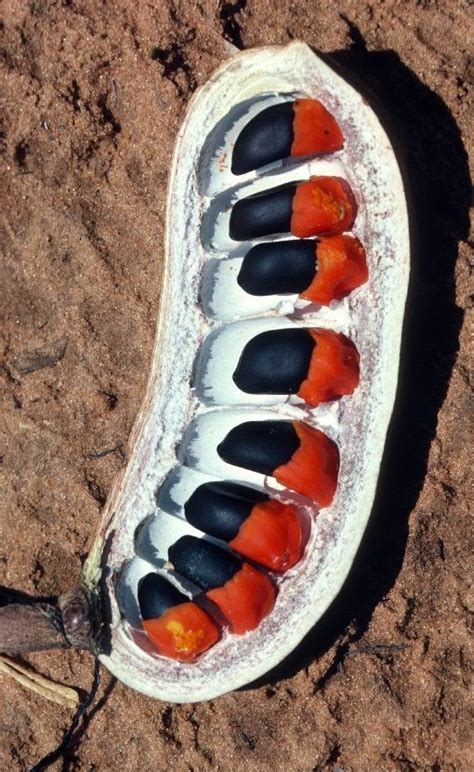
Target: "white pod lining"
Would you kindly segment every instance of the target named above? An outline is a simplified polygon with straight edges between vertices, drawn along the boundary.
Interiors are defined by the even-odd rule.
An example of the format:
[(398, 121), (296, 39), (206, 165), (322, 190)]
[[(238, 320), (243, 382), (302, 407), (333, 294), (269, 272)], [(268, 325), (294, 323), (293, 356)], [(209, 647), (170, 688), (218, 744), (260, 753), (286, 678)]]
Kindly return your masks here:
[[(217, 71), (191, 101), (175, 149), (168, 194), (165, 274), (152, 370), (145, 400), (131, 440), (130, 460), (108, 500), (100, 533), (84, 570), (83, 583), (92, 600), (105, 597), (110, 647), (99, 658), (122, 682), (153, 697), (176, 702), (194, 702), (209, 699), (253, 681), (282, 661), (319, 619), (339, 591), (351, 567), (371, 511), (385, 439), (396, 391), (401, 333), (409, 270), (409, 242), (407, 209), (401, 176), (393, 150), (375, 114), (361, 96), (303, 43), (295, 41), (287, 46), (255, 49), (238, 54)], [(147, 562), (135, 555), (135, 531), (144, 520), (157, 512), (156, 494), (178, 462), (177, 449), (193, 418), (222, 413), (222, 419), (235, 408), (211, 410), (200, 403), (191, 384), (195, 355), (206, 336), (234, 314), (220, 314), (216, 300), (213, 319), (206, 318), (200, 298), (204, 266), (210, 258), (226, 261), (242, 254), (252, 243), (238, 244), (228, 238), (228, 214), (216, 209), (216, 197), (229, 205), (235, 198), (294, 179), (305, 179), (316, 173), (341, 174), (351, 183), (359, 209), (353, 232), (362, 241), (368, 256), (369, 282), (334, 307), (335, 323), (349, 332), (361, 355), (361, 382), (352, 397), (341, 400), (333, 414), (327, 408), (308, 411), (304, 418), (318, 427), (318, 415), (325, 415), (339, 446), (341, 461), (337, 491), (332, 505), (322, 510), (314, 521), (304, 558), (281, 582), (274, 610), (255, 630), (243, 636), (227, 635), (194, 664), (184, 664), (153, 654), (139, 627), (131, 599), (139, 577), (145, 573)], [(327, 160), (291, 161), (237, 178), (230, 174), (231, 144), (247, 120), (268, 104), (299, 96), (319, 98), (339, 123), (345, 138), (344, 149)], [(248, 297), (240, 318), (264, 313), (275, 316), (283, 307), (262, 308), (261, 299)], [(266, 409), (259, 405), (257, 409), (270, 417), (294, 418), (300, 409), (285, 403)], [(326, 326), (316, 307), (310, 306), (310, 325)], [(233, 479), (240, 479), (236, 466)]]

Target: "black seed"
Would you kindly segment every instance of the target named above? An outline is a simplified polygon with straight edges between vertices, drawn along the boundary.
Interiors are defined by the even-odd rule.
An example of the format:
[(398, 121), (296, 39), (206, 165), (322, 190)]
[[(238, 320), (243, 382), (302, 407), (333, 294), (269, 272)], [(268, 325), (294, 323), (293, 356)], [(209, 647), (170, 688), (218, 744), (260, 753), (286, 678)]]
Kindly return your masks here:
[(315, 342), (309, 332), (304, 329), (280, 329), (261, 333), (248, 342), (243, 351), (233, 376), (234, 383), (244, 392), (254, 394), (292, 394), (297, 393), (303, 381), (307, 378)]
[(146, 620), (159, 618), (166, 610), (175, 606), (189, 601), (188, 597), (182, 593), (173, 585), (163, 577), (154, 573), (149, 573), (139, 581), (138, 590), (138, 599), (142, 618)]
[(274, 294), (299, 293), (308, 288), (316, 274), (316, 258), (315, 251), (317, 242), (313, 240), (290, 240), (287, 241), (257, 244), (250, 249), (245, 256), (237, 279), (238, 283), (247, 293), (258, 296), (262, 296)]
[(267, 495), (249, 487), (229, 482), (212, 482), (203, 484), (196, 489), (184, 506), (186, 518), (193, 526), (214, 537), (229, 542), (236, 536), (242, 524), (247, 518), (255, 505), (268, 499)]
[(293, 139), (293, 121), (294, 117), (293, 102), (284, 102), (264, 109), (257, 115), (243, 128), (235, 142), (232, 159), (232, 173), (238, 175), (246, 173), (259, 167), (290, 156)]
[(223, 586), (242, 566), (242, 561), (231, 553), (210, 542), (191, 536), (183, 536), (173, 545), (169, 548), (168, 555), (177, 572), (190, 581), (207, 591), (214, 588)]
[(288, 462), (301, 443), (290, 421), (250, 421), (239, 425), (230, 431), (217, 448), (217, 452), (223, 460), (230, 464), (242, 467), (262, 474), (271, 475), (277, 467)]
[(229, 229), (230, 237), (235, 240), (242, 241), (280, 233), (288, 233), (290, 229), (293, 197), (298, 183), (289, 183), (241, 199), (236, 202), (231, 212)]

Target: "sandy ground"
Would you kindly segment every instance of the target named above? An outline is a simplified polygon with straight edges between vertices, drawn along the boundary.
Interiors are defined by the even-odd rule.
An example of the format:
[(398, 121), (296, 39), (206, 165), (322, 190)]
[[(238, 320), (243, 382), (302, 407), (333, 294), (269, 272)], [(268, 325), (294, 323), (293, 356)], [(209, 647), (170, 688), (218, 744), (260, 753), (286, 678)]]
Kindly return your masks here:
[[(402, 382), (373, 520), (351, 577), (340, 598), (291, 659), (260, 686), (195, 706), (172, 706), (150, 700), (118, 684), (104, 671), (99, 700), (58, 769), (101, 770), (340, 770), (473, 770), (468, 691), (472, 665), (468, 626), (474, 598), (469, 586), (468, 475), (469, 376), (468, 371), (469, 174), (466, 150), (472, 138), (469, 123), (469, 86), (474, 73), (467, 52), (473, 33), (466, 0), (340, 0), (330, 3), (253, 0), (185, 2), (106, 0), (5, 0), (3, 5), (2, 132), (2, 262), (0, 266), (1, 498), (0, 582), (36, 594), (51, 595), (75, 586), (114, 477), (126, 458), (128, 436), (144, 392), (159, 301), (165, 189), (172, 145), (190, 95), (226, 57), (226, 39), (240, 48), (301, 38), (332, 56), (374, 96), (406, 165), (416, 242), (403, 357)], [(70, 719), (71, 711), (43, 701), (3, 676), (0, 680), (0, 770), (25, 770), (58, 743)], [(86, 654), (64, 652), (31, 656), (28, 660), (44, 674), (85, 690), (91, 685), (93, 659)]]

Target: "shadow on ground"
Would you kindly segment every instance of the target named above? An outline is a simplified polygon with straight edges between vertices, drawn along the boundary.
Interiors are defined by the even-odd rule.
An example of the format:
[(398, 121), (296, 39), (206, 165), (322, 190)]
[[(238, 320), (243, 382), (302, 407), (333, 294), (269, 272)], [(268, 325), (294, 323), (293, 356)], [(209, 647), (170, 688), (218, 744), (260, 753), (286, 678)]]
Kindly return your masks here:
[(349, 644), (359, 639), (368, 626), (373, 610), (394, 584), (402, 564), (408, 535), (408, 518), (415, 505), (424, 481), (431, 441), (435, 435), (438, 412), (445, 398), (457, 351), (463, 311), (455, 305), (454, 271), (459, 240), (467, 239), (469, 225), (470, 183), (467, 155), (456, 123), (443, 100), (421, 82), (393, 50), (368, 52), (359, 29), (347, 20), (352, 45), (325, 58), (365, 96), (383, 123), (394, 145), (404, 176), (409, 204), (412, 238), (412, 266), (403, 337), (399, 388), (371, 519), (353, 567), (340, 594), (317, 624), (292, 654), (251, 688), (289, 677), (323, 654), (350, 625), (353, 631), (338, 648), (332, 665), (320, 681), (320, 686), (337, 670), (348, 651)]

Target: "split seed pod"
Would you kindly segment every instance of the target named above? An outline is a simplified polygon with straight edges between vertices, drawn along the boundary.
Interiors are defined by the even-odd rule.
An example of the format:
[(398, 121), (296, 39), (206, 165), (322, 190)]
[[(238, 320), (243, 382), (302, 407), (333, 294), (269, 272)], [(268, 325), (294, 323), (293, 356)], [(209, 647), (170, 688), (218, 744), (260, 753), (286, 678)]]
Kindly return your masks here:
[[(385, 439), (396, 390), (402, 324), (409, 269), (409, 244), (407, 210), (402, 180), (392, 147), (374, 112), (361, 96), (302, 42), (241, 52), (226, 63), (192, 99), (177, 141), (169, 182), (164, 285), (151, 375), (146, 396), (131, 442), (130, 459), (107, 503), (101, 531), (83, 572), (84, 587), (104, 626), (100, 659), (124, 683), (153, 697), (176, 702), (193, 702), (212, 698), (259, 678), (289, 654), (335, 599), (351, 567), (371, 511)], [(155, 605), (148, 599), (139, 604), (139, 587), (161, 586), (160, 582), (142, 581), (151, 573), (167, 578), (176, 589), (166, 592), (166, 615), (175, 603), (189, 601), (194, 625), (202, 610), (210, 632), (193, 661), (179, 661), (158, 650), (146, 633)], [(265, 574), (269, 593), (246, 634), (236, 634), (211, 600), (242, 573), (242, 564), (250, 576)], [(261, 549), (252, 541), (259, 523), (282, 512), (291, 524), (294, 552), (288, 572), (273, 573), (251, 558)], [(179, 545), (196, 545), (189, 535), (221, 547), (218, 577), (201, 577), (199, 559), (187, 578), (168, 562)], [(195, 502), (213, 494), (218, 489), (220, 500), (212, 504), (208, 531)], [(180, 647), (196, 636), (173, 617), (168, 633), (178, 629)], [(336, 372), (338, 380), (332, 391), (319, 381)], [(232, 550), (233, 544), (248, 550), (250, 560)], [(278, 525), (275, 550), (280, 550), (282, 527)], [(310, 133), (314, 125), (321, 134), (323, 145)], [(328, 356), (332, 363), (321, 377)]]

